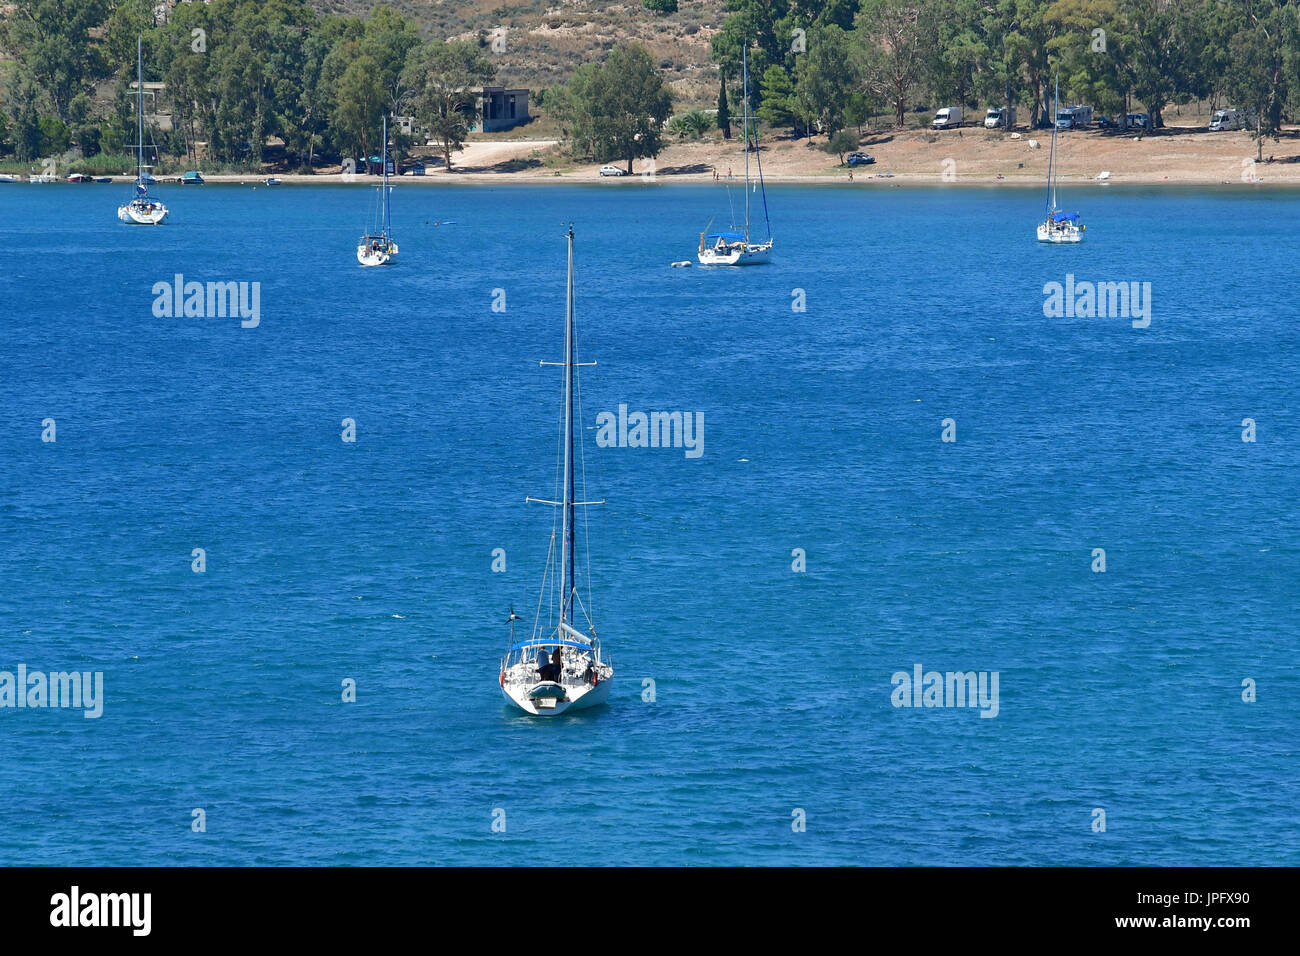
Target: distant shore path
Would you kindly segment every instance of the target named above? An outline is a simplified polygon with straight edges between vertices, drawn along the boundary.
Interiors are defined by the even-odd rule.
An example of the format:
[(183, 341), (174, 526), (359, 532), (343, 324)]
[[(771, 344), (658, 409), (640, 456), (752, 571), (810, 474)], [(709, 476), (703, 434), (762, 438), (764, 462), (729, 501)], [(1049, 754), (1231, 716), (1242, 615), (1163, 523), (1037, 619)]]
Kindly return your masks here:
[[(761, 157), (766, 181), (773, 184), (838, 185), (853, 189), (890, 185), (952, 185), (1025, 186), (1045, 183), (1050, 131), (1019, 129), (1013, 136), (976, 127), (937, 133), (924, 130), (872, 130), (863, 136), (861, 149), (875, 156), (875, 164), (856, 167), (852, 183), (838, 156), (824, 153), (820, 136), (811, 147), (807, 140), (779, 138), (764, 141)], [(1172, 127), (1143, 136), (1088, 130), (1063, 133), (1059, 145), (1062, 184), (1169, 185), (1300, 186), (1300, 130), (1286, 129), (1278, 143), (1266, 138), (1263, 148), (1264, 163), (1255, 163), (1256, 144), (1245, 131), (1207, 133), (1204, 129)], [(400, 185), (593, 183), (615, 188), (654, 182), (714, 184), (714, 169), (719, 173), (718, 184), (743, 182), (744, 154), (738, 143), (716, 135), (696, 141), (673, 142), (653, 161), (637, 160), (633, 176), (599, 176), (599, 163), (574, 163), (563, 155), (556, 140), (473, 140), (453, 156), (453, 170), (448, 174), (435, 150), (423, 149), (427, 172), (422, 176), (403, 175), (395, 181)], [(376, 178), (365, 174), (345, 178), (337, 166), (311, 175), (270, 173), (286, 185), (355, 183), (372, 184)], [(203, 174), (207, 182), (261, 184), (265, 174)], [(163, 184), (175, 175), (159, 176)], [(129, 175), (114, 180), (129, 183)]]

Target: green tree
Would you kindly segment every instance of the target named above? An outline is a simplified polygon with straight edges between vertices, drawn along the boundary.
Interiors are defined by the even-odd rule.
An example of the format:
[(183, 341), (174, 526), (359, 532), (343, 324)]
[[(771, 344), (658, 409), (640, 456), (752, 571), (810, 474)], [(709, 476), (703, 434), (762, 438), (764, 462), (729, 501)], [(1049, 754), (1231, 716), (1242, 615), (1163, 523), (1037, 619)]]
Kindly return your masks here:
[(387, 97), (377, 63), (370, 56), (362, 56), (349, 66), (339, 81), (332, 120), (341, 142), (355, 155), (365, 157), (370, 155), (370, 143), (378, 143), (383, 108)]
[(394, 114), (401, 112), (406, 104), (416, 93), (408, 81), (411, 75), (405, 72), (410, 54), (420, 46), (420, 37), (416, 24), (388, 6), (382, 4), (373, 10), (365, 24), (364, 35), (359, 45), (361, 54), (371, 56), (379, 66), (381, 80), (387, 95), (387, 108)]
[(1122, 0), (1121, 9), (1124, 16), (1127, 42), (1125, 59), (1131, 81), (1131, 89), (1147, 108), (1155, 128), (1163, 126), (1163, 110), (1170, 102), (1185, 101), (1201, 83), (1196, 55), (1201, 48), (1203, 33), (1202, 23), (1185, 4), (1171, 4), (1157, 0)]
[(662, 129), (672, 107), (672, 92), (664, 83), (648, 50), (638, 43), (614, 49), (603, 64), (587, 64), (579, 68), (567, 86), (562, 115), (571, 148), (575, 155), (588, 156), (599, 162), (625, 158), (628, 174), (632, 173), (634, 159), (657, 156), (662, 146)]
[(849, 94), (857, 83), (857, 76), (849, 50), (850, 45), (848, 35), (838, 26), (815, 27), (807, 38), (807, 51), (797, 56), (795, 72), (796, 113), (813, 122), (829, 137), (845, 126), (845, 110)]
[(789, 0), (726, 0), (725, 7), (728, 12), (722, 27), (711, 39), (712, 56), (728, 79), (740, 79), (742, 70), (742, 50), (749, 49), (749, 68), (752, 76), (761, 75), (769, 64), (787, 62), (793, 39), (785, 29), (790, 7)]
[(847, 130), (839, 130), (830, 136), (824, 148), (827, 152), (835, 154), (839, 156), (840, 166), (845, 164), (845, 155), (858, 149), (859, 139), (855, 133)]
[[(1001, 79), (1012, 86), (1013, 94), (1019, 81), (1026, 84), (1032, 97), (1031, 120), (1036, 121), (1044, 114), (1047, 108), (1043, 94), (1048, 91), (1051, 68), (1049, 61), (1050, 46), (1055, 36), (1055, 27), (1043, 17), (1051, 5), (1047, 0), (1000, 0), (996, 13), (986, 20), (996, 24), (1002, 42)], [(990, 49), (997, 49), (995, 42)]]
[(1276, 139), (1281, 128), (1284, 108), (1288, 98), (1290, 73), (1287, 65), (1295, 63), (1296, 33), (1294, 7), (1282, 0), (1234, 0), (1237, 30), (1229, 42), (1229, 67), (1225, 89), (1238, 105), (1255, 111), (1259, 135), (1258, 155), (1262, 157), (1262, 137), (1271, 134)]
[(108, 10), (108, 0), (13, 0), (8, 10), (0, 20), (0, 48), (14, 54), (33, 78), (59, 120), (66, 122), (71, 101), (106, 73), (99, 45), (91, 40), (91, 31), (102, 25)]
[(971, 106), (974, 102), (977, 76), (991, 55), (982, 28), (979, 9), (969, 0), (932, 0), (921, 11), (917, 28), (922, 30), (926, 80), (936, 102)]
[(724, 139), (731, 139), (731, 133), (730, 114), (726, 86), (726, 80), (724, 75), (720, 75), (719, 90), (716, 121), (718, 128), (722, 131)]
[[(1052, 34), (1047, 42), (1052, 70), (1050, 80), (1060, 77), (1063, 103), (1086, 102), (1099, 109), (1124, 115), (1128, 112), (1128, 99), (1132, 86), (1132, 72), (1128, 57), (1134, 47), (1134, 40), (1129, 34), (1117, 0), (1057, 0), (1043, 13), (1043, 24)], [(1055, 91), (1053, 86), (1046, 91), (1049, 96)]]
[(761, 104), (757, 110), (758, 117), (770, 128), (792, 127), (797, 135), (806, 135), (808, 128), (808, 119), (801, 110), (793, 82), (784, 67), (774, 64), (764, 72), (760, 85), (762, 93)]
[(870, 90), (892, 104), (897, 127), (904, 126), (909, 98), (923, 75), (925, 57), (919, 7), (911, 0), (864, 0), (857, 22), (853, 52), (855, 68)]
[(431, 135), (441, 144), (446, 170), (452, 170), (452, 152), (461, 148), (468, 136), (474, 115), (478, 89), (492, 80), (495, 74), (495, 66), (474, 42), (456, 41), (449, 43), (430, 42), (414, 52), (404, 74), (404, 84), (414, 92), (417, 115)]
[(42, 137), (40, 118), (35, 106), (33, 92), (27, 86), (28, 98), (18, 100), (23, 104), (14, 118), (15, 126), (13, 137), (16, 158), (21, 161), (31, 161), (41, 157)]

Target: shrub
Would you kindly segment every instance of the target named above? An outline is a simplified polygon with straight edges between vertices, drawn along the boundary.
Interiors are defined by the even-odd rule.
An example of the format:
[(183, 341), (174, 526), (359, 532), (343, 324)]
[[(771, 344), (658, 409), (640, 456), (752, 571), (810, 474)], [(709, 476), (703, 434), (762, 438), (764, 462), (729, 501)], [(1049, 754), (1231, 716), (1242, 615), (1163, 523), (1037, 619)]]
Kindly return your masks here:
[(119, 153), (99, 153), (93, 157), (74, 161), (68, 166), (69, 172), (78, 172), (89, 175), (111, 175), (134, 174), (136, 163), (136, 158), (135, 154)]
[(70, 133), (66, 125), (56, 117), (42, 117), (39, 122), (41, 137), (41, 149), (42, 155), (48, 156), (61, 154), (70, 147)]
[(676, 115), (669, 120), (667, 128), (670, 133), (682, 139), (698, 139), (713, 126), (713, 120), (707, 113), (701, 110), (692, 110), (685, 113)]
[(856, 133), (846, 130), (840, 130), (831, 136), (823, 148), (826, 152), (838, 155), (843, 166), (845, 154), (852, 152), (858, 148), (859, 139)]

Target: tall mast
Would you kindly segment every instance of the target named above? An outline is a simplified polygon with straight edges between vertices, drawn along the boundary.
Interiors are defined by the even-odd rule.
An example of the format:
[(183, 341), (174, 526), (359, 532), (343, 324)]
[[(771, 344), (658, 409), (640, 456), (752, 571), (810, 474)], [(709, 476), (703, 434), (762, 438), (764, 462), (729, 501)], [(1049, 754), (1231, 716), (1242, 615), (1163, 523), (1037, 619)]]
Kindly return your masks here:
[(381, 161), (383, 169), (383, 207), (382, 232), (386, 239), (389, 232), (389, 199), (388, 176), (388, 143), (386, 121), (386, 113), (383, 117), (383, 145)]
[(749, 174), (749, 117), (748, 112), (749, 96), (747, 66), (747, 46), (742, 49), (743, 79), (744, 94), (743, 99), (743, 115), (745, 150), (745, 242), (749, 241), (750, 203)]
[(1056, 186), (1056, 148), (1058, 127), (1059, 101), (1059, 73), (1055, 79), (1055, 87), (1052, 116), (1053, 130), (1051, 152), (1049, 159), (1049, 192), (1050, 198), (1049, 215), (1057, 209)]
[(561, 603), (560, 620), (572, 626), (572, 595), (575, 589), (573, 536), (574, 526), (573, 412), (575, 352), (574, 335), (574, 238), (571, 224), (568, 236), (568, 265), (566, 313), (564, 390), (565, 394), (563, 468), (561, 579)]
[(137, 93), (138, 97), (137, 108), (138, 131), (137, 142), (137, 184), (143, 184), (143, 84), (142, 61), (142, 37), (138, 36), (137, 41)]

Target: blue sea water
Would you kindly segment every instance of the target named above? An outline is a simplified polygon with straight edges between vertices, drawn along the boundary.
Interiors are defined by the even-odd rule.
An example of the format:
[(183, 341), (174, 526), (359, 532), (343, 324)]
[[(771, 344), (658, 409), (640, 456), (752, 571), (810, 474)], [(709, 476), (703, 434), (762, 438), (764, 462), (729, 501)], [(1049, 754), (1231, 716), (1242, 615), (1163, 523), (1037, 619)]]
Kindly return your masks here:
[[(0, 669), (103, 671), (106, 701), (99, 720), (71, 710), (0, 709), (0, 864), (1298, 864), (1297, 385), (1300, 363), (1294, 271), (1300, 195), (1281, 191), (1083, 188), (1065, 197), (1090, 227), (1077, 248), (1035, 244), (1040, 190), (773, 187), (774, 262), (748, 270), (669, 269), (694, 254), (700, 229), (729, 219), (725, 189), (625, 182), (579, 187), (398, 188), (393, 206), (401, 263), (362, 270), (352, 251), (373, 204), (362, 186), (161, 188), (174, 213), (163, 229), (127, 228), (114, 218), (124, 187), (0, 186)], [(577, 304), (582, 390), (588, 497), (609, 499), (591, 512), (592, 596), (617, 681), (608, 707), (547, 722), (507, 710), (496, 684), (510, 606), (532, 619), (552, 515), (523, 498), (552, 492), (560, 377), (564, 300), (565, 227), (577, 233)], [(704, 413), (704, 452), (595, 446), (595, 416), (627, 408)], [(999, 712), (892, 706), (892, 674), (923, 669), (999, 672)], [(229, 318), (155, 318), (153, 283), (185, 279), (260, 282), (260, 325)], [(1044, 283), (1077, 280), (1151, 282), (1152, 322), (1044, 316)], [(340, 441), (343, 418), (356, 420), (357, 442)], [(206, 573), (191, 571), (192, 549), (206, 549)]]

